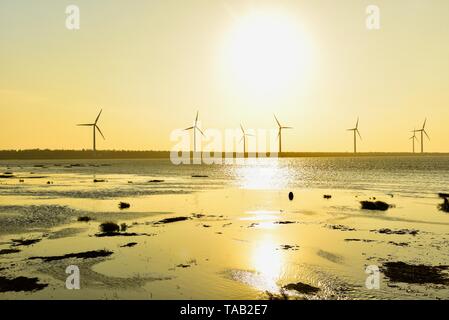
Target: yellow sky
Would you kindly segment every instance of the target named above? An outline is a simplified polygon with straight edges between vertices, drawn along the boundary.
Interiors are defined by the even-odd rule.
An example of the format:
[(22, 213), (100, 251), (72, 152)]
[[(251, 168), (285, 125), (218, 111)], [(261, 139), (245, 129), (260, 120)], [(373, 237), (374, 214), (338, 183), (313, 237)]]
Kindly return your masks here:
[[(430, 141), (426, 142), (426, 151), (449, 152), (449, 4), (448, 0), (342, 1), (317, 0), (229, 1), (222, 0), (84, 1), (25, 1), (3, 0), (0, 4), (0, 114), (1, 120), (0, 149), (40, 148), (71, 149), (91, 148), (91, 131), (74, 124), (93, 121), (99, 109), (104, 108), (100, 126), (107, 139), (97, 143), (98, 149), (137, 149), (168, 150), (175, 144), (168, 139), (173, 129), (190, 127), (198, 109), (204, 128), (237, 128), (241, 122), (249, 129), (275, 128), (273, 113), (284, 123), (295, 128), (283, 134), (283, 151), (352, 151), (352, 135), (345, 129), (353, 127), (359, 115), (362, 140), (359, 151), (410, 151), (409, 131), (420, 126), (427, 116)], [(65, 28), (65, 6), (77, 3), (81, 12), (81, 30), (70, 31)], [(381, 9), (381, 30), (367, 31), (365, 8), (372, 3)]]

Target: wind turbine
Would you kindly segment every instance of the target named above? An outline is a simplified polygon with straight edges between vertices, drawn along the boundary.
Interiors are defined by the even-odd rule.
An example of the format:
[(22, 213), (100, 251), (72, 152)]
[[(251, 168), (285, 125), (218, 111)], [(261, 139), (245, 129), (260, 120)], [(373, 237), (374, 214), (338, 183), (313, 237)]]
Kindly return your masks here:
[(93, 129), (93, 151), (96, 152), (96, 130), (100, 131), (99, 132), (105, 141), (105, 138), (103, 134), (97, 124), (99, 119), (102, 112), (102, 110), (101, 109), (97, 117), (96, 118), (94, 123), (88, 124), (79, 124), (76, 126), (91, 126)]
[(349, 131), (353, 131), (354, 139), (354, 153), (357, 153), (357, 137), (356, 135), (357, 133), (361, 140), (362, 138), (358, 129), (359, 122), (359, 118), (357, 118), (357, 120), (355, 128), (349, 129), (346, 130)]
[(430, 138), (425, 129), (427, 119), (426, 118), (423, 124), (422, 129), (418, 130), (415, 130), (415, 132), (420, 132), (421, 136), (421, 153), (424, 153), (424, 142), (423, 135), (425, 134), (430, 141)]
[(198, 110), (196, 116), (194, 126), (190, 127), (185, 129), (185, 131), (192, 130), (193, 128), (194, 140), (194, 152), (196, 152), (196, 130), (198, 130), (204, 137), (204, 133), (201, 130), (198, 126), (197, 127), (199, 113)]
[(415, 152), (415, 140), (419, 140), (418, 139), (416, 136), (416, 132), (417, 132), (415, 128), (413, 131), (410, 132), (413, 132), (413, 136), (408, 139), (412, 140), (413, 152), (414, 154)]
[(240, 126), (242, 133), (242, 137), (240, 141), (240, 143), (243, 139), (243, 154), (245, 158), (246, 150), (246, 138), (249, 136), (254, 136), (251, 134), (247, 134), (244, 129), (241, 123)]
[(281, 154), (282, 150), (282, 134), (281, 136), (282, 129), (294, 129), (291, 127), (286, 127), (281, 125), (276, 116), (275, 114), (274, 117), (277, 123), (278, 127), (278, 131), (279, 147), (279, 154)]

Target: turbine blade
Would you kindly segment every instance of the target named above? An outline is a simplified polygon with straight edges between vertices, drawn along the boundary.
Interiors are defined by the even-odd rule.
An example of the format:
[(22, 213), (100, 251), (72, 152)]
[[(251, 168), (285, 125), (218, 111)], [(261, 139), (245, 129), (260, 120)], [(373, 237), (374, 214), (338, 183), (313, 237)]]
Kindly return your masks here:
[(425, 128), (427, 119), (426, 118), (423, 124), (422, 130), (426, 129)]
[(98, 121), (102, 112), (102, 109), (101, 109), (94, 123), (96, 124)]
[(193, 129), (195, 127), (191, 126), (193, 127), (189, 127), (183, 130), (185, 131)]
[(423, 131), (426, 136), (427, 136), (428, 140), (430, 140), (430, 138), (426, 131), (424, 129)]
[(280, 127), (283, 129), (293, 129), (293, 127)]
[(275, 114), (274, 117), (279, 127), (281, 127), (281, 125), (276, 116)]
[(77, 126), (92, 126), (95, 124), (77, 124)]
[(198, 110), (196, 115), (195, 122), (195, 126), (196, 126), (198, 119), (199, 115), (199, 111)]
[(243, 135), (241, 139), (240, 140), (240, 144), (242, 142), (245, 136)]
[(242, 125), (243, 124), (240, 124), (241, 131), (242, 131), (244, 135), (245, 133), (245, 131)]
[(356, 131), (360, 139), (362, 140), (362, 137), (358, 129), (356, 129)]
[(205, 138), (205, 135), (201, 129), (197, 127), (194, 127), (202, 134)]
[(359, 119), (359, 118), (358, 116), (355, 128), (358, 129)]
[(96, 125), (95, 126), (95, 127), (99, 132), (105, 141), (105, 138), (99, 127)]

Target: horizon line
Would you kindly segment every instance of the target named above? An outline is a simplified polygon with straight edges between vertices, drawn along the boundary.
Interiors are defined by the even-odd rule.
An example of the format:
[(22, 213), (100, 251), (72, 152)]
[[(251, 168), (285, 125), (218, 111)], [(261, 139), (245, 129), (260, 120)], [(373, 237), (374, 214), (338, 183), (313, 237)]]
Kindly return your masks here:
[[(163, 150), (119, 150), (115, 149), (107, 150), (96, 150), (96, 151), (85, 149), (19, 149), (17, 150), (11, 149), (0, 150), (0, 160), (69, 160), (74, 159), (98, 160), (113, 159), (170, 159), (171, 151)], [(262, 152), (259, 154), (256, 152), (249, 152), (235, 151), (231, 152), (221, 151), (217, 151), (214, 153), (220, 153), (225, 157), (230, 155), (234, 158), (269, 158), (274, 154), (278, 154), (273, 158), (295, 158), (318, 157), (358, 157), (383, 156), (449, 156), (449, 152), (424, 152), (426, 153), (376, 151), (360, 152), (356, 153), (348, 151), (339, 152), (339, 151), (328, 152), (324, 151), (289, 151), (279, 154), (276, 152)], [(213, 151), (198, 151), (196, 156), (201, 156), (213, 153)], [(195, 151), (178, 151), (178, 153), (183, 152), (189, 153), (190, 157), (195, 157)]]

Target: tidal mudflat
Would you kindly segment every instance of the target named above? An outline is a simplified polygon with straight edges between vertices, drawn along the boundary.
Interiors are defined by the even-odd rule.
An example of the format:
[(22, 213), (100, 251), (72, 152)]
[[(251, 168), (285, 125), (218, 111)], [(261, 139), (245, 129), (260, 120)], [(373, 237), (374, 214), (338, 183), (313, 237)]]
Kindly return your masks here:
[[(322, 299), (449, 299), (449, 215), (440, 207), (444, 200), (437, 193), (447, 192), (449, 158), (430, 158), (426, 163), (419, 158), (411, 157), (402, 159), (265, 159), (242, 165), (216, 166), (172, 166), (168, 160), (86, 161), (18, 161), (0, 162), (0, 170), (10, 177), (0, 179), (0, 297), (6, 299)], [(79, 266), (81, 290), (66, 290), (66, 268), (71, 265)], [(378, 289), (367, 289), (368, 266), (379, 268), (380, 281)]]

